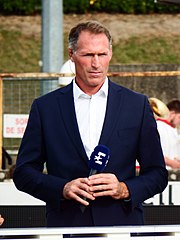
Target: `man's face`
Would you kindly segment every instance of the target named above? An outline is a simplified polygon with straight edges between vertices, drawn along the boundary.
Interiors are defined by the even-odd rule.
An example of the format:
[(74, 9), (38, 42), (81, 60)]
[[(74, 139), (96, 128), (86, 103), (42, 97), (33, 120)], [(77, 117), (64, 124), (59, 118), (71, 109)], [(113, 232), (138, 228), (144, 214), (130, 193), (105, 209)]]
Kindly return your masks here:
[(97, 92), (103, 84), (107, 74), (109, 65), (112, 55), (112, 48), (110, 47), (109, 42), (105, 34), (93, 34), (87, 31), (83, 31), (80, 35), (77, 43), (77, 47), (76, 52), (72, 52), (69, 48), (69, 53), (71, 60), (75, 63), (76, 73), (76, 82), (79, 87), (86, 93), (91, 95)]
[(171, 123), (174, 127), (178, 127), (176, 126), (180, 125), (180, 113), (176, 113), (174, 111), (172, 114)]

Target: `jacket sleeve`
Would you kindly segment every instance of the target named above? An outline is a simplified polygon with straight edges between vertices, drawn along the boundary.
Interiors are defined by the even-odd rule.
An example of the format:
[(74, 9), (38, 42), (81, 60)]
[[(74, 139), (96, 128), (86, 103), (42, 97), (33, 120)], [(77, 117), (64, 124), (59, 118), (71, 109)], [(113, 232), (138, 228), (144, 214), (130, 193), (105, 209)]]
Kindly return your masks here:
[(63, 196), (62, 195), (63, 188), (67, 180), (54, 176), (44, 173), (46, 158), (45, 150), (43, 139), (43, 135), (41, 121), (41, 117), (38, 110), (38, 106), (35, 99), (32, 105), (27, 126), (23, 137), (16, 162), (16, 166), (13, 177), (14, 183), (18, 190), (25, 192), (45, 202), (53, 203), (59, 205), (60, 200)]
[(159, 135), (157, 130), (157, 126), (147, 98), (145, 98), (144, 111), (139, 138), (138, 153), (137, 159), (139, 163), (140, 167), (140, 171), (139, 175), (134, 178), (125, 180), (125, 182), (129, 189), (131, 196), (131, 200), (132, 208), (143, 202), (147, 199), (152, 197), (157, 194), (163, 191), (167, 185), (168, 181), (168, 173), (166, 169), (163, 155), (161, 147)]

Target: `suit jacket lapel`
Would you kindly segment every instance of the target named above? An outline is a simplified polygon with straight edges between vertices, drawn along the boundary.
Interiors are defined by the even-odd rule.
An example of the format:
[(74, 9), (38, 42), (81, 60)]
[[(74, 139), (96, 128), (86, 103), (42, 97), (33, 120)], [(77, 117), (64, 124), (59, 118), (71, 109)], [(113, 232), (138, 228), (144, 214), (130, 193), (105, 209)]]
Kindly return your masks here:
[[(82, 159), (83, 158), (88, 164), (88, 158), (83, 145), (78, 127), (75, 111), (73, 96), (73, 87), (72, 82), (71, 84), (67, 86), (64, 88), (60, 89), (59, 103), (62, 119), (63, 117), (64, 125), (73, 143), (76, 147)], [(121, 87), (109, 81), (109, 90), (108, 97), (107, 106), (103, 127), (99, 143), (102, 144), (106, 145), (108, 142), (109, 137), (110, 137), (115, 126), (117, 121), (119, 120), (120, 115), (120, 111), (122, 100)]]
[(74, 104), (73, 95), (73, 87), (72, 82), (71, 84), (67, 86), (64, 88), (60, 89), (61, 94), (59, 98), (59, 103), (62, 119), (63, 117), (64, 125), (73, 143), (77, 149), (77, 150), (83, 159), (87, 162), (88, 157), (87, 156), (81, 139), (79, 130), (76, 117)]
[(119, 120), (120, 115), (120, 111), (122, 100), (122, 94), (120, 94), (121, 90), (121, 88), (122, 87), (118, 86), (110, 81), (109, 82), (109, 88), (106, 113), (105, 116), (103, 127), (99, 143), (101, 144), (105, 144), (106, 145), (111, 134), (112, 133), (117, 121)]

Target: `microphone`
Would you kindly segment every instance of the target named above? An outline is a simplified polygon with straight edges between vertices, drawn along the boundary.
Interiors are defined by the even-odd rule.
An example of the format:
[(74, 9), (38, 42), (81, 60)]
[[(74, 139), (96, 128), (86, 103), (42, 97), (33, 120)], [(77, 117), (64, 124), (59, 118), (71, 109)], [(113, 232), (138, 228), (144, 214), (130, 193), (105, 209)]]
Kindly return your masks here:
[(102, 172), (106, 166), (108, 162), (110, 155), (110, 149), (103, 145), (97, 145), (94, 149), (94, 150), (91, 154), (89, 162), (89, 166), (90, 170), (89, 176), (94, 175), (94, 174)]
[[(100, 173), (103, 171), (107, 164), (110, 156), (110, 149), (103, 145), (97, 145), (94, 149), (94, 150), (91, 154), (89, 162), (89, 166), (90, 170), (89, 176), (91, 176), (95, 174)], [(83, 205), (80, 206), (82, 212), (84, 212), (84, 211), (86, 207)], [(82, 198), (85, 200), (86, 200), (86, 198)]]

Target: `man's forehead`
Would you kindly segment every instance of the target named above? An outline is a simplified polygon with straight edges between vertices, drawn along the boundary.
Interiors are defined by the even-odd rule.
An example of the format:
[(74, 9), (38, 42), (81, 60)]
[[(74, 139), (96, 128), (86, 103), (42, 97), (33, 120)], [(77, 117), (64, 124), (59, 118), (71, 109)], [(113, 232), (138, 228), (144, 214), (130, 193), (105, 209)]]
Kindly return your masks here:
[(77, 50), (86, 51), (100, 51), (104, 52), (105, 51), (109, 51), (109, 49), (110, 45), (108, 40), (105, 34), (91, 34), (86, 33), (88, 34), (83, 34), (79, 36), (76, 46), (77, 46)]
[(82, 40), (84, 39), (82, 38), (88, 38), (89, 40), (98, 39), (102, 39), (107, 40), (108, 43), (109, 41), (106, 35), (104, 34), (106, 33), (94, 33), (89, 31), (85, 31), (83, 30), (79, 35), (77, 42), (81, 41)]

